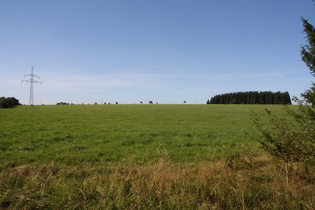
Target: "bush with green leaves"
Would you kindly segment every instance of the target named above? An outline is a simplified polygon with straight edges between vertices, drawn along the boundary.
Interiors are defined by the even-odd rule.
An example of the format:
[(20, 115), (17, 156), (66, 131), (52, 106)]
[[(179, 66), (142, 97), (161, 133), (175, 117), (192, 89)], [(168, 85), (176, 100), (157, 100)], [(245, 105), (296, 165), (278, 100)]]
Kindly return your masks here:
[(306, 171), (308, 174), (308, 169), (307, 167), (309, 163), (314, 163), (315, 159), (315, 109), (310, 106), (303, 104), (303, 102), (296, 99), (295, 100), (298, 104), (299, 102), (299, 107), (298, 111), (296, 111), (292, 109), (287, 109), (287, 111), (290, 115), (294, 117), (295, 121), (300, 129), (298, 135), (300, 143), (299, 152), (299, 161), (301, 161), (305, 163), (306, 167)]
[(263, 123), (258, 115), (252, 112), (252, 119), (256, 128), (261, 134), (258, 138), (262, 148), (276, 158), (284, 162), (285, 164), (286, 178), (287, 184), (289, 180), (290, 164), (297, 162), (301, 162), (305, 164), (305, 168), (306, 174), (309, 174), (309, 164), (314, 165), (315, 161), (315, 110), (311, 107), (300, 102), (298, 109), (290, 108), (285, 106), (287, 115), (275, 115), (270, 111), (266, 109), (266, 113), (270, 116), (268, 122)]
[(285, 164), (286, 178), (287, 184), (289, 181), (289, 170), (290, 164), (294, 162), (299, 161), (299, 154), (301, 146), (301, 141), (299, 141), (299, 132), (301, 131), (284, 117), (272, 115), (270, 111), (266, 109), (267, 114), (270, 116), (269, 120), (266, 124), (262, 123), (258, 115), (252, 112), (252, 118), (255, 126), (261, 135), (258, 139), (263, 149), (268, 152), (274, 157), (284, 162)]

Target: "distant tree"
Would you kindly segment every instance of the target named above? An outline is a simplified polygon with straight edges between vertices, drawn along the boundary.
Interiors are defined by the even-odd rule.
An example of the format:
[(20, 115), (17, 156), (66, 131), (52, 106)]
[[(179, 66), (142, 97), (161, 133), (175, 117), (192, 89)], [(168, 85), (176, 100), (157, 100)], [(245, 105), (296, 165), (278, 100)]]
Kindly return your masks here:
[(153, 104), (153, 102), (151, 101), (149, 101), (149, 104)]
[(63, 102), (60, 102), (56, 103), (56, 105), (69, 105), (69, 103)]
[(141, 102), (140, 100), (140, 104), (143, 104), (142, 100)]
[(118, 104), (118, 102), (114, 103), (117, 104)]
[(10, 108), (14, 107), (18, 105), (20, 105), (19, 100), (15, 99), (17, 98), (11, 97), (1, 97), (0, 100), (0, 108)]

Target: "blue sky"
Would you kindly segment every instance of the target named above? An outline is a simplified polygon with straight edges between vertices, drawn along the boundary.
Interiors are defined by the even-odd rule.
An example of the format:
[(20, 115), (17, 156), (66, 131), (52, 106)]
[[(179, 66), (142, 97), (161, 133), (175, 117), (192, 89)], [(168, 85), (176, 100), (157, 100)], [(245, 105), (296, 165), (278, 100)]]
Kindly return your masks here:
[(315, 24), (315, 10), (314, 1), (308, 0), (145, 0), (0, 0), (0, 96), (15, 97), (22, 103), (28, 104), (29, 96), (29, 85), (21, 83), (25, 74), (29, 74), (33, 65), (35, 74), (40, 76), (41, 85), (36, 85), (34, 91), (34, 104), (54, 104), (61, 101), (77, 103), (135, 103), (152, 101), (162, 104), (196, 103), (200, 104), (217, 94), (242, 91), (288, 91), (293, 96), (299, 96), (304, 90), (309, 88), (313, 79), (300, 57), (300, 47), (306, 43), (300, 16)]

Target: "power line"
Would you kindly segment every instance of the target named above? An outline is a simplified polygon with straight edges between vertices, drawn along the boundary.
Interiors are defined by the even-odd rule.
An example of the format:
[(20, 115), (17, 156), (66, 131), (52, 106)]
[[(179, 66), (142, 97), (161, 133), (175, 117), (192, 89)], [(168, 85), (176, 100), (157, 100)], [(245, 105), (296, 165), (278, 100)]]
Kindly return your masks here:
[(33, 65), (32, 67), (31, 74), (28, 74), (24, 75), (24, 78), (29, 77), (31, 78), (28, 80), (22, 80), (21, 83), (26, 82), (27, 84), (30, 83), (30, 93), (29, 104), (32, 108), (33, 104), (34, 96), (33, 90), (34, 82), (35, 84), (39, 83), (41, 84), (43, 83), (39, 81), (34, 79), (34, 78), (38, 78), (39, 80), (39, 76), (38, 76), (34, 74), (33, 73)]

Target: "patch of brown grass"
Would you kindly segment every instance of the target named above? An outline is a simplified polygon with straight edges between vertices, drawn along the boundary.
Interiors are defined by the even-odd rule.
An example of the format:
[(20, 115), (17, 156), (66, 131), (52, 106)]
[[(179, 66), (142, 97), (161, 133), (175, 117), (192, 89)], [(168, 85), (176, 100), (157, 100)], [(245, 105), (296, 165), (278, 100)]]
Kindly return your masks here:
[(303, 165), (293, 165), (290, 184), (286, 185), (284, 174), (280, 164), (264, 154), (257, 157), (237, 157), (232, 162), (227, 158), (213, 162), (188, 163), (184, 164), (174, 163), (168, 158), (163, 158), (140, 165), (128, 162), (112, 163), (99, 162), (95, 164), (86, 164), (79, 166), (56, 165), (52, 163), (46, 166), (30, 165), (8, 167), (0, 172), (0, 208), (14, 209), (21, 208), (27, 209), (40, 208), (46, 208), (57, 209), (64, 208), (79, 209), (83, 208), (134, 209), (220, 209), (273, 209), (277, 208), (294, 209), (315, 209), (315, 203), (315, 184), (310, 177), (303, 175)]

